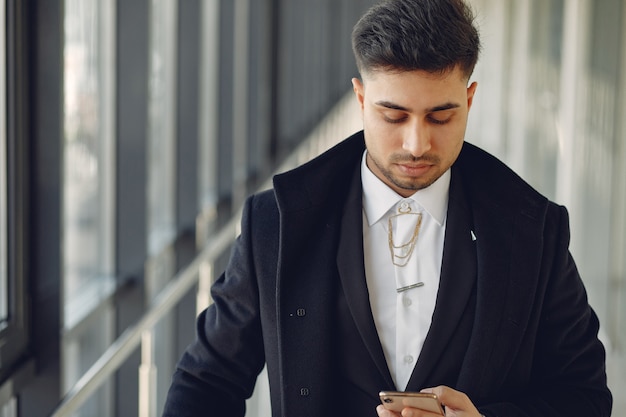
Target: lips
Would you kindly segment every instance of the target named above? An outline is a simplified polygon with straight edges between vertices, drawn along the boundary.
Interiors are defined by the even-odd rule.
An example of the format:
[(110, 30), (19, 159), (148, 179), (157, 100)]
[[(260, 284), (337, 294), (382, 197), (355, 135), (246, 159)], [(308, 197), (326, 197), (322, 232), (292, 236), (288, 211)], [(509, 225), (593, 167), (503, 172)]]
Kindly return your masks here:
[(418, 176), (423, 174), (434, 166), (430, 164), (420, 164), (416, 165), (404, 164), (398, 164), (400, 171), (406, 175), (413, 176)]

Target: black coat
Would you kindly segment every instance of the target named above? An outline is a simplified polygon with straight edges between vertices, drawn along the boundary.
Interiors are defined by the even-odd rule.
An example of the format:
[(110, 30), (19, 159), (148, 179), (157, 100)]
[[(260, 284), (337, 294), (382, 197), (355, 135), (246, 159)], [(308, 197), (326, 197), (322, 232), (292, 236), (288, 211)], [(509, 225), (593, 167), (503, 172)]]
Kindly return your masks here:
[[(275, 177), (273, 189), (248, 198), (242, 217), (242, 232), (236, 242), (227, 269), (212, 288), (214, 303), (197, 320), (198, 337), (180, 360), (165, 406), (165, 416), (243, 416), (245, 399), (251, 395), (256, 377), (266, 363), (269, 375), (273, 417), (376, 416), (377, 391), (394, 388), (372, 318), (363, 267), (360, 162), (365, 145), (361, 131), (305, 165)], [(567, 211), (540, 195), (497, 159), (467, 142), (453, 166), (440, 285), (431, 326), (407, 389), (412, 390), (443, 384), (467, 393), (483, 414), (498, 416), (610, 416), (611, 396), (606, 384), (604, 348), (597, 338), (598, 320), (587, 301), (585, 290), (568, 249), (569, 231)]]

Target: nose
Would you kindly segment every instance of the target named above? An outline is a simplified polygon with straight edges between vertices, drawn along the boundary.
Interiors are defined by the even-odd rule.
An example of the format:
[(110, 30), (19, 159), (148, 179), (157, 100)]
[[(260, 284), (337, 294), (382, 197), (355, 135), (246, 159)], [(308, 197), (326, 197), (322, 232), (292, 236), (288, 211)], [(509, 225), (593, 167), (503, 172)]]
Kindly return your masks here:
[(419, 157), (423, 155), (431, 149), (431, 143), (428, 128), (418, 124), (417, 126), (412, 126), (408, 128), (403, 140), (403, 149), (415, 157)]

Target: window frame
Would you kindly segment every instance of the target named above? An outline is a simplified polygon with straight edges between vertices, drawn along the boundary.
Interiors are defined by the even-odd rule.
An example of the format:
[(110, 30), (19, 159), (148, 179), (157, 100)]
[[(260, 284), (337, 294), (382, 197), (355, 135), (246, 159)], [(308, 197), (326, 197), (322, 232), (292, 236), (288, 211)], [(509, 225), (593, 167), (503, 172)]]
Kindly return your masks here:
[(0, 379), (1, 385), (0, 406), (10, 401), (34, 374), (34, 361), (29, 352), (30, 338), (29, 303), (26, 275), (27, 263), (27, 253), (26, 248), (28, 231), (27, 226), (28, 200), (26, 190), (27, 177), (25, 173), (27, 154), (27, 125), (25, 120), (27, 103), (26, 84), (27, 71), (25, 37), (25, 11), (21, 1), (14, 0), (0, 0), (0, 7), (7, 14), (3, 16), (5, 50), (4, 99), (6, 100), (5, 129), (6, 173), (6, 263), (8, 293), (7, 312), (8, 318), (0, 332)]

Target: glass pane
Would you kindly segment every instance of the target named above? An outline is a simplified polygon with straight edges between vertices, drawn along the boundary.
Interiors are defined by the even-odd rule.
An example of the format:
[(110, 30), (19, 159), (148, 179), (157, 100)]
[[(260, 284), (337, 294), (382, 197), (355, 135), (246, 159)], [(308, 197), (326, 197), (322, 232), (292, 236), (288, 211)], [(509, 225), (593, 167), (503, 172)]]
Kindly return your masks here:
[(220, 26), (219, 17), (219, 0), (207, 0), (202, 2), (201, 45), (201, 54), (200, 63), (201, 67), (200, 94), (200, 130), (198, 164), (199, 170), (198, 192), (199, 198), (199, 211), (198, 234), (200, 242), (204, 242), (208, 237), (210, 229), (217, 215), (218, 189), (217, 167), (218, 163), (218, 119), (219, 85), (219, 36)]
[[(153, 299), (174, 274), (174, 253), (171, 245), (176, 236), (175, 200), (176, 194), (175, 190), (176, 170), (175, 160), (176, 144), (176, 68), (177, 54), (176, 47), (177, 33), (176, 29), (177, 13), (176, 2), (168, 0), (151, 0), (150, 37), (150, 63), (148, 147), (148, 249), (150, 257), (146, 267), (146, 299)], [(159, 375), (169, 375), (173, 372), (174, 360), (173, 346), (174, 323), (172, 315), (167, 315), (153, 329), (152, 361)], [(161, 412), (168, 388), (168, 378), (157, 378), (156, 391), (157, 416)]]
[[(175, 201), (175, 191), (176, 169), (175, 161), (176, 143), (176, 46), (177, 35), (176, 30), (177, 12), (176, 3), (169, 0), (151, 0), (150, 39), (150, 63), (148, 147), (148, 249), (150, 257), (146, 267), (146, 299), (153, 299), (174, 274), (174, 253), (171, 245), (176, 236)], [(159, 375), (169, 375), (173, 372), (174, 360), (173, 346), (174, 323), (172, 315), (167, 315), (153, 329), (153, 342), (151, 356)], [(161, 412), (168, 388), (169, 378), (157, 378), (156, 397), (157, 416)]]
[[(114, 60), (113, 0), (65, 0), (64, 93), (63, 240), (64, 327), (66, 331), (62, 346), (63, 391), (67, 392), (102, 353), (112, 341), (114, 316), (110, 306), (104, 304), (116, 286), (113, 274), (114, 170), (113, 156), (114, 152), (113, 118)], [(111, 415), (112, 389), (110, 383), (105, 383), (74, 416)]]
[(176, 3), (168, 0), (151, 0), (151, 9), (150, 84), (148, 153), (149, 157), (148, 190), (149, 213), (148, 224), (148, 246), (150, 255), (158, 254), (164, 247), (171, 243), (175, 235), (175, 192), (174, 188), (176, 175), (175, 168), (175, 158), (176, 72), (176, 50), (175, 46), (176, 34)]
[(6, 158), (7, 134), (6, 113), (7, 115), (6, 99), (7, 95), (6, 84), (6, 14), (5, 16), (6, 6), (4, 0), (0, 0), (0, 323), (4, 323), (8, 318), (8, 290), (7, 267), (7, 236), (8, 232), (7, 223), (7, 162)]
[(556, 193), (556, 170), (558, 154), (558, 137), (557, 124), (560, 91), (559, 86), (559, 80), (561, 68), (560, 49), (563, 24), (563, 0), (535, 0), (531, 5), (531, 22), (529, 46), (527, 89), (527, 103), (535, 103), (526, 106), (526, 121), (524, 143), (526, 160), (524, 168), (525, 174), (524, 178), (552, 199)]
[[(577, 187), (582, 196), (576, 209), (579, 221), (577, 225), (578, 235), (573, 235), (573, 241), (576, 245), (577, 255), (582, 264), (580, 268), (585, 277), (591, 299), (599, 306), (607, 307), (608, 281), (610, 276), (611, 234), (614, 226), (611, 222), (611, 207), (614, 202), (613, 195), (613, 184), (620, 184), (624, 179), (613, 178), (614, 165), (620, 162), (616, 159), (619, 139), (617, 134), (618, 118), (624, 115), (617, 112), (620, 74), (624, 70), (620, 68), (621, 46), (620, 32), (621, 0), (595, 0), (591, 8), (590, 25), (590, 35), (584, 77), (580, 86), (582, 90), (578, 118), (584, 125), (578, 130), (579, 138), (577, 165), (581, 172)], [(608, 311), (600, 308), (599, 313), (602, 324), (606, 323)]]
[(114, 87), (112, 79), (114, 68), (112, 12), (113, 0), (65, 0), (64, 98), (65, 128), (63, 199), (65, 327), (69, 327), (86, 314), (113, 290), (113, 252), (112, 248), (113, 220), (113, 149), (114, 145), (112, 116)]

